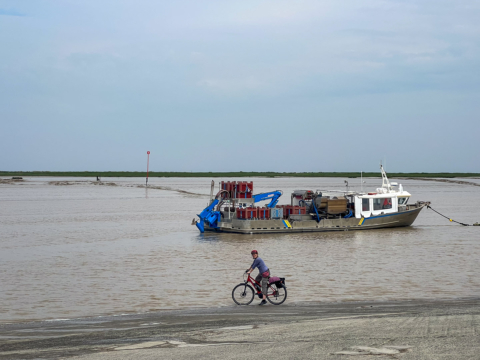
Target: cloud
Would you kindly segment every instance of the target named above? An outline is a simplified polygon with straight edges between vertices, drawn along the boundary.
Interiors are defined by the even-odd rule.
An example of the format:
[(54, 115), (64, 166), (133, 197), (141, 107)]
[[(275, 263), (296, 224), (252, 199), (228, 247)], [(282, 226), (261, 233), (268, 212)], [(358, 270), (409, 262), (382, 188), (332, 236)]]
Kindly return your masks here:
[[(0, 125), (0, 153), (10, 154), (0, 158), (0, 169), (21, 168), (107, 168), (114, 165), (97, 158), (98, 148), (107, 147), (117, 154), (119, 169), (137, 169), (132, 153), (149, 145), (149, 150), (167, 154), (163, 167), (171, 170), (243, 168), (247, 170), (264, 168), (265, 164), (277, 164), (275, 169), (300, 171), (313, 168), (312, 157), (303, 154), (321, 154), (322, 170), (367, 169), (367, 165), (384, 155), (398, 165), (396, 170), (476, 170), (479, 165), (470, 158), (480, 151), (478, 114), (480, 110), (480, 47), (480, 7), (473, 2), (459, 4), (444, 0), (381, 0), (267, 1), (246, 0), (239, 2), (178, 0), (174, 2), (145, 1), (140, 7), (134, 0), (73, 1), (41, 1), (23, 2), (19, 12), (17, 2), (1, 3), (0, 15), (29, 17), (29, 22), (14, 18), (0, 20), (0, 46), (3, 50), (0, 66)], [(206, 144), (218, 128), (229, 137), (220, 160), (218, 141)], [(390, 133), (392, 146), (384, 147), (377, 140)], [(216, 154), (214, 163), (209, 157), (193, 158), (200, 151)], [(69, 162), (58, 156), (54, 149), (65, 147)], [(10, 150), (20, 147), (27, 149), (30, 157)], [(367, 141), (361, 158), (354, 156)], [(338, 148), (333, 158), (327, 150), (331, 148)], [(253, 149), (250, 158), (242, 150), (247, 148)], [(50, 147), (46, 145), (44, 134), (53, 142)], [(446, 162), (453, 156), (460, 160)], [(427, 154), (420, 160), (418, 153)]]
[(13, 9), (0, 9), (0, 16), (12, 16), (23, 17), (27, 15), (25, 14)]

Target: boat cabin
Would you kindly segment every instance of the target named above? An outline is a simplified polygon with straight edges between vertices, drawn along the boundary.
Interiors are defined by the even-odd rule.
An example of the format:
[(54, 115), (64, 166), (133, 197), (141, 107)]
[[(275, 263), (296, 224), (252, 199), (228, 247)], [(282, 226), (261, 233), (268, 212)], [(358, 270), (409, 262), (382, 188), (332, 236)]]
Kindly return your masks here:
[(392, 213), (396, 213), (399, 211), (405, 211), (407, 202), (411, 195), (405, 191), (400, 192), (386, 193), (370, 193), (363, 195), (354, 195), (354, 201), (355, 217), (357, 218), (366, 217), (364, 218)]
[(355, 216), (355, 218), (366, 218), (394, 213), (402, 212), (407, 209), (407, 203), (412, 194), (404, 190), (402, 185), (395, 182), (390, 182), (382, 166), (381, 165), (382, 181), (382, 187), (376, 189), (376, 192), (365, 193), (361, 192), (330, 190), (318, 190), (314, 193), (306, 190), (297, 190), (292, 193), (292, 205), (309, 206), (314, 198), (317, 211), (327, 216), (332, 215), (339, 215), (343, 217)]

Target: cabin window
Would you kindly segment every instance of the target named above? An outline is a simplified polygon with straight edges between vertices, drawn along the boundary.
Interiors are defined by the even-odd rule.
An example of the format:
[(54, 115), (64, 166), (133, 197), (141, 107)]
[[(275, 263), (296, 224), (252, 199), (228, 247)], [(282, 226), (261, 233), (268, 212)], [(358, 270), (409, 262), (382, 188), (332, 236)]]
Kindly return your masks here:
[(362, 211), (368, 211), (370, 210), (369, 199), (367, 198), (363, 198), (362, 201)]
[(405, 205), (407, 203), (408, 197), (399, 197), (398, 200), (398, 204), (401, 205)]
[(392, 209), (392, 199), (390, 198), (376, 198), (374, 199), (373, 200), (373, 204), (374, 210)]

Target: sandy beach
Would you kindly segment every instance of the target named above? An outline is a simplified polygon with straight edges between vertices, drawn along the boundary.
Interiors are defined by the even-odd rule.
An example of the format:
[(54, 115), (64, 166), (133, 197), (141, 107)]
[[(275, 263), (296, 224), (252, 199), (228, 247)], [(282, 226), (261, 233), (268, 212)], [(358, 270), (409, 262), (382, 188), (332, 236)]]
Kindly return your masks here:
[(88, 360), (121, 359), (226, 359), (253, 358), (304, 359), (347, 359), (354, 356), (364, 359), (478, 359), (480, 355), (480, 308), (478, 299), (428, 301), (325, 303), (301, 303), (279, 306), (239, 306), (158, 312), (148, 314), (87, 318), (73, 320), (9, 324), (0, 325), (0, 359), (68, 359)]

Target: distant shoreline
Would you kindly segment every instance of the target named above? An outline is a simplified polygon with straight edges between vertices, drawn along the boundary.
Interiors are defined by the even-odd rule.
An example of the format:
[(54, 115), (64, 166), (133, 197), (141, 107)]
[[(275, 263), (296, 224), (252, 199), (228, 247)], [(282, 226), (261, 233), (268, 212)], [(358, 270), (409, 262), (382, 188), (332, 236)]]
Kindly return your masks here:
[[(228, 178), (251, 177), (325, 177), (360, 178), (360, 172), (244, 172), (241, 171), (237, 172), (149, 172), (149, 177), (219, 177)], [(41, 176), (66, 177), (146, 177), (146, 172), (108, 171), (101, 171), (97, 172), (91, 171), (69, 171), (65, 172), (49, 171), (0, 171), (0, 176), (5, 177), (22, 176)], [(480, 178), (480, 173), (451, 173), (447, 172), (435, 173), (391, 173), (387, 173), (390, 178), (471, 178), (476, 177)], [(362, 177), (373, 177), (377, 178), (381, 177), (380, 172), (364, 172)]]

